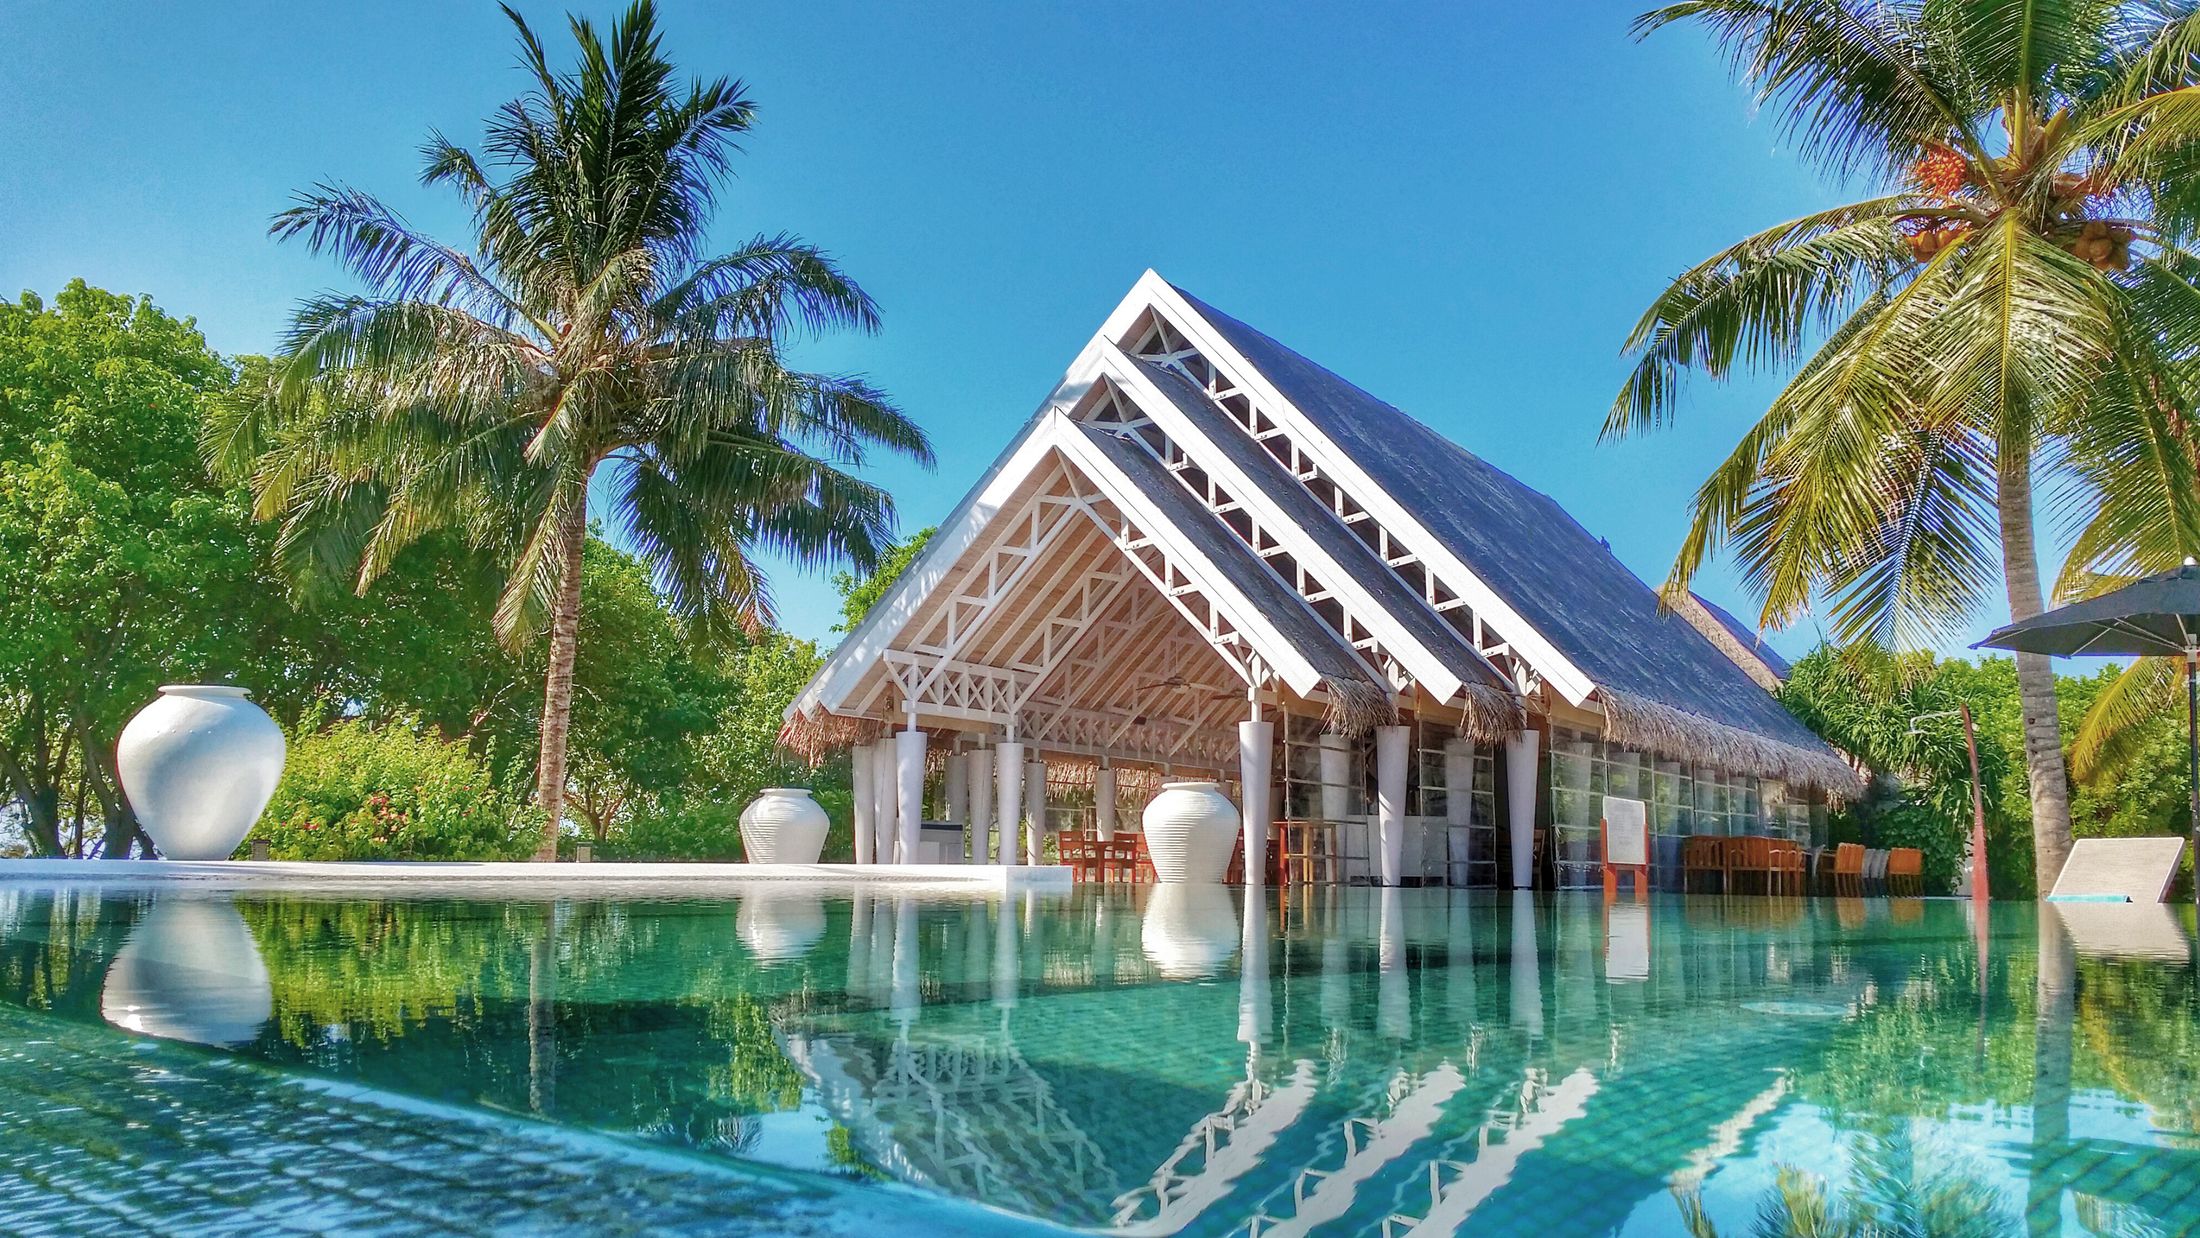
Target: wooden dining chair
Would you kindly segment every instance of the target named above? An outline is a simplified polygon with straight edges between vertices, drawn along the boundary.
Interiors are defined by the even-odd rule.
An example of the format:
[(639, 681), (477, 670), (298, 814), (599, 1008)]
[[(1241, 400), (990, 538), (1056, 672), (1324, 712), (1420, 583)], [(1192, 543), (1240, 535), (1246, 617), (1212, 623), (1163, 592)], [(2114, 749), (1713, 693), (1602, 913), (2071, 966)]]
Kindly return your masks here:
[(1695, 835), (1684, 838), (1682, 846), (1683, 890), (1687, 891), (1696, 888), (1698, 882), (1715, 875), (1720, 879), (1722, 889), (1724, 884), (1724, 868), (1721, 858), (1721, 840), (1712, 836)]
[(1893, 848), (1888, 852), (1886, 881), (1889, 894), (1922, 894), (1922, 851), (1916, 848)]
[(1743, 837), (1724, 837), (1719, 839), (1721, 862), (1723, 872), (1722, 891), (1729, 894), (1738, 892), (1744, 878), (1748, 872), (1749, 858), (1748, 839)]
[(1770, 863), (1771, 883), (1782, 894), (1799, 895), (1803, 893), (1806, 870), (1806, 856), (1800, 845), (1791, 839), (1767, 838)]
[(1886, 849), (1868, 848), (1865, 853), (1862, 877), (1865, 891), (1883, 894), (1887, 892), (1886, 879), (1889, 853)]
[(1071, 830), (1055, 833), (1055, 841), (1058, 863), (1071, 868), (1073, 882), (1086, 882), (1100, 879), (1101, 873), (1096, 837), (1083, 831)]
[(1833, 891), (1836, 896), (1859, 897), (1863, 894), (1863, 870), (1865, 849), (1859, 844), (1841, 842), (1835, 849), (1833, 880)]

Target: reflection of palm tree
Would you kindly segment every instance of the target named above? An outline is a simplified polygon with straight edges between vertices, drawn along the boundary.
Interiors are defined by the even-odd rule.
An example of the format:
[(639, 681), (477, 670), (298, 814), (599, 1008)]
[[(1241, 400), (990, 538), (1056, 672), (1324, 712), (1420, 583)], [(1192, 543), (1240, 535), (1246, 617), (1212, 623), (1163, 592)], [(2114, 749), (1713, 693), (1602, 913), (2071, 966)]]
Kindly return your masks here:
[[(1776, 1188), (1760, 1203), (1752, 1233), (1761, 1238), (1989, 1238), (2012, 1231), (2015, 1219), (2002, 1210), (1999, 1193), (1978, 1177), (1979, 1168), (1969, 1157), (1945, 1159), (1929, 1167), (1922, 1166), (1917, 1148), (1906, 1131), (1862, 1136), (1851, 1150), (1853, 1170), (1838, 1198), (1829, 1195), (1826, 1180), (1791, 1165), (1778, 1167)], [(1685, 1230), (1695, 1238), (1716, 1238), (1717, 1228), (1704, 1209), (1698, 1184), (1675, 1185), (1673, 1192)]]

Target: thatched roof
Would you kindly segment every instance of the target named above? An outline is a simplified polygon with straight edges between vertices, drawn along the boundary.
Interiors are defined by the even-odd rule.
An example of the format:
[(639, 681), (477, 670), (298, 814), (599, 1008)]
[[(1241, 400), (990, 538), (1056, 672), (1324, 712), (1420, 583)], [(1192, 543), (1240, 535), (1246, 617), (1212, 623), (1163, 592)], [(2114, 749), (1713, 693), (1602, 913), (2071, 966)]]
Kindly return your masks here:
[[(788, 738), (813, 750), (862, 737), (909, 708), (924, 727), (983, 729), (1027, 725), (1026, 742), (1092, 758), (1175, 751), (1189, 763), (1226, 763), (1236, 744), (1228, 697), (1250, 688), (1291, 709), (1318, 702), (1338, 730), (1354, 731), (1393, 717), (1408, 698), (1486, 741), (1515, 733), (1527, 723), (1523, 687), (1604, 715), (1609, 738), (1652, 753), (1849, 793), (1854, 773), (1769, 694), (1786, 667), (1728, 613), (1690, 597), (1673, 610), (1555, 502), (1326, 369), (1148, 273), (898, 583), (840, 648), (789, 712)], [(1141, 696), (1139, 685), (1175, 684), (1176, 697)], [(1120, 716), (1143, 733), (1094, 721)]]
[(1555, 501), (1486, 462), (1415, 419), (1246, 324), (1179, 290), (1179, 295), (1300, 414), (1349, 457), (1552, 646), (1597, 684), (1615, 740), (1642, 744), (1671, 758), (1707, 760), (1731, 769), (1846, 791), (1855, 783), (1854, 771), (1691, 623), (1662, 606), (1658, 595)]

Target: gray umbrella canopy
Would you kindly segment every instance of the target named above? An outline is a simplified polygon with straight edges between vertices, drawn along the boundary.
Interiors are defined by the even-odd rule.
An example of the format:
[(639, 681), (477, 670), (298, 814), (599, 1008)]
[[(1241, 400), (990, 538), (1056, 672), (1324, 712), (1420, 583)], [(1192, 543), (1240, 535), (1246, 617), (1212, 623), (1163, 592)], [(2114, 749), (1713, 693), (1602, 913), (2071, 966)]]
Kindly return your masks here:
[(2061, 656), (2125, 656), (2185, 654), (2200, 637), (2200, 566), (2189, 564), (2176, 570), (2146, 577), (2109, 593), (2058, 608), (1999, 629), (1976, 646)]

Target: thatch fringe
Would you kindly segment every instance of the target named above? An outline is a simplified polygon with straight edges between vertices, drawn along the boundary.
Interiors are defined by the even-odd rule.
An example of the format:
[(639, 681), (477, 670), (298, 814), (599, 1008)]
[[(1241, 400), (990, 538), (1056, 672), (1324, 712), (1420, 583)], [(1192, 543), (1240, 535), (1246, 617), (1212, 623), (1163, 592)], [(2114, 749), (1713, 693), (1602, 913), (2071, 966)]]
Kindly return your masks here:
[(841, 716), (820, 709), (807, 714), (797, 714), (784, 722), (778, 736), (778, 743), (781, 748), (814, 767), (820, 764), (833, 752), (858, 744), (872, 742), (886, 732), (885, 724), (869, 719)]
[(1334, 733), (1351, 736), (1362, 735), (1376, 727), (1395, 724), (1398, 719), (1397, 705), (1392, 693), (1381, 685), (1362, 679), (1327, 676), (1321, 681), (1327, 697), (1325, 728)]
[(1606, 719), (1606, 740), (1670, 759), (1700, 761), (1738, 773), (1779, 779), (1792, 785), (1820, 789), (1837, 802), (1857, 798), (1864, 791), (1863, 777), (1830, 749), (1815, 750), (1781, 742), (1631, 694), (1599, 688)]
[(1512, 690), (1495, 685), (1467, 684), (1461, 690), (1458, 703), (1463, 712), (1461, 733), (1479, 742), (1490, 743), (1501, 742), (1523, 731), (1527, 725), (1527, 708), (1522, 698)]

